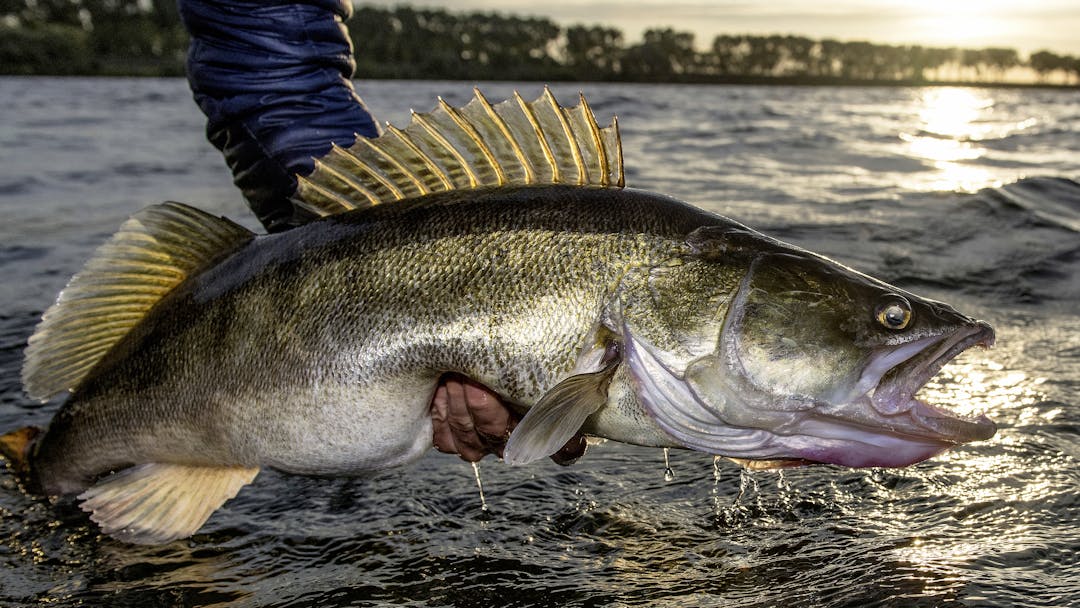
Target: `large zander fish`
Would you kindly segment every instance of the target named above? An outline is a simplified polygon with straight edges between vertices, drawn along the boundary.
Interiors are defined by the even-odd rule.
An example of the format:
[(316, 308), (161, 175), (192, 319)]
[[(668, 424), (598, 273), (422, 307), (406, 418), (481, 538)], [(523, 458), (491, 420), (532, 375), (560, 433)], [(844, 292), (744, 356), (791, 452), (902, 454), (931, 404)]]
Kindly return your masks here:
[(76, 494), (105, 532), (135, 543), (158, 543), (192, 534), (263, 467), (310, 475), (357, 475), (414, 461), (433, 446), (429, 403), (442, 374), (460, 373), (488, 386), (525, 416), (508, 441), (504, 460), (519, 465), (550, 455), (578, 431), (631, 444), (692, 448), (762, 467), (814, 463), (887, 467), (913, 464), (962, 442), (990, 438), (996, 429), (987, 417), (963, 417), (915, 398), (915, 394), (944, 364), (971, 345), (993, 343), (991, 326), (703, 210), (661, 195), (624, 188), (617, 125), (599, 129), (585, 103), (562, 109), (547, 92), (533, 103), (515, 97), (494, 107), (480, 96), (461, 109), (442, 104), (403, 129), (331, 151), (300, 184), (298, 203), (320, 218), (283, 234), (258, 236), (228, 220), (176, 203), (152, 206), (133, 216), (69, 283), (29, 341), (23, 375), (26, 393), (41, 400), (67, 390), (71, 394), (45, 431), (17, 430), (2, 438), (8, 455), (46, 495)]

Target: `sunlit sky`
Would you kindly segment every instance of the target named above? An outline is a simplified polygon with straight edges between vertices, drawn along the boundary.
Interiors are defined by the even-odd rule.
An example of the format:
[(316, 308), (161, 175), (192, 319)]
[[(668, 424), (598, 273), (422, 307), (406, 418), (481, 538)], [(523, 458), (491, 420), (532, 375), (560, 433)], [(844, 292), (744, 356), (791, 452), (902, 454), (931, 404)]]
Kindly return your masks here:
[(810, 0), (715, 1), (707, 0), (581, 0), (362, 0), (366, 3), (386, 6), (408, 3), (418, 6), (445, 8), (454, 11), (484, 10), (547, 17), (563, 25), (578, 23), (611, 25), (623, 31), (629, 41), (637, 41), (645, 28), (669, 26), (696, 34), (696, 44), (704, 49), (718, 33), (797, 34), (815, 38), (830, 38), (888, 43), (979, 48), (991, 46), (1014, 48), (1024, 54), (1043, 49), (1062, 54), (1080, 54), (1080, 0), (844, 0), (825, 2)]

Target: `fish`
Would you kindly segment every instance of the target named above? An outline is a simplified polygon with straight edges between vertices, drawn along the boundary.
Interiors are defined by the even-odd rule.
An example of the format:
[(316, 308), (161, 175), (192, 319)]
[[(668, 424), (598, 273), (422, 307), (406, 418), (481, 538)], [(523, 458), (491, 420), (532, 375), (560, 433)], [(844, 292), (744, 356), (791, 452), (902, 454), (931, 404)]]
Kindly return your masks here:
[(851, 467), (903, 467), (960, 444), (993, 437), (996, 425), (985, 415), (965, 416), (917, 397), (920, 388), (948, 362), (972, 346), (992, 346), (991, 325), (680, 200), (625, 186), (618, 122), (600, 128), (586, 101), (564, 108), (547, 89), (530, 103), (516, 95), (493, 106), (479, 91), (461, 108), (440, 101), (434, 111), (414, 115), (411, 124), (327, 153), (299, 183), (295, 202), (311, 221), (283, 233), (258, 235), (232, 221), (174, 201), (151, 206), (130, 217), (69, 282), (28, 340), (22, 377), (26, 394), (40, 400), (68, 393), (46, 429), (17, 429), (0, 438), (3, 453), (34, 490), (53, 497), (74, 495), (104, 533), (133, 544), (159, 544), (190, 536), (264, 468), (311, 476), (359, 476), (414, 462), (432, 449), (431, 400), (441, 377), (452, 372), (486, 385), (522, 417), (505, 446), (504, 462), (521, 466), (550, 455), (577, 433), (642, 446), (691, 449), (729, 458), (754, 469), (827, 463)]

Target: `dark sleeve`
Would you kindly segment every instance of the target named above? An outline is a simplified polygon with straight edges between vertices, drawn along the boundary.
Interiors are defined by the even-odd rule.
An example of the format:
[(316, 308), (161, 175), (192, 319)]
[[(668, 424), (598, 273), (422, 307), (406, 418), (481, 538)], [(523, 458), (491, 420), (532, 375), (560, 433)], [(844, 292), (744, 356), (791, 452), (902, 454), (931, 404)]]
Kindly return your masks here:
[(191, 36), (187, 76), (197, 104), (207, 116), (207, 138), (222, 151), (240, 189), (258, 218), (271, 232), (285, 229), (301, 222), (289, 200), (296, 188), (295, 174), (309, 174), (313, 168), (312, 158), (325, 154), (333, 143), (349, 147), (357, 134), (376, 136), (379, 129), (353, 88), (350, 80), (355, 68), (351, 43), (343, 22), (352, 12), (350, 0), (178, 0), (181, 17)]

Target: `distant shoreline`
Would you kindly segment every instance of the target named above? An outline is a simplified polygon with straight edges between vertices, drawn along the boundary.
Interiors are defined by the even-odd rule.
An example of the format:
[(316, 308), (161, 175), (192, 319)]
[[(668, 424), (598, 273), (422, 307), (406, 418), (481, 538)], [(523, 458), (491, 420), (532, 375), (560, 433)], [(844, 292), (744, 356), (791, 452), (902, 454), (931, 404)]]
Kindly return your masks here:
[[(1025, 56), (1008, 47), (970, 48), (883, 44), (859, 40), (814, 39), (792, 34), (721, 34), (704, 46), (695, 43), (693, 33), (660, 27), (647, 30), (640, 41), (628, 41), (620, 30), (602, 25), (559, 25), (545, 18), (476, 11), (458, 12), (401, 5), (390, 8), (359, 4), (348, 24), (358, 74), (361, 78), (416, 80), (661, 83), (807, 86), (967, 86), (1080, 89), (1080, 57), (1040, 50)], [(94, 3), (72, 14), (73, 3), (39, 3), (19, 13), (0, 13), (0, 75), (184, 77), (189, 38), (172, 3)]]
[[(699, 86), (719, 85), (724, 86), (782, 86), (805, 87), (900, 88), (938, 87), (1013, 89), (1080, 90), (1080, 84), (1005, 82), (862, 80), (808, 79), (777, 77), (755, 77), (719, 79), (715, 80), (693, 79), (662, 81), (620, 80), (531, 79), (467, 78), (404, 78), (366, 77), (357, 74), (352, 80), (357, 83), (376, 81), (456, 82), (467, 83), (483, 82), (506, 83), (542, 83), (555, 85), (566, 84), (636, 84), (654, 86), (682, 85)], [(183, 74), (126, 74), (112, 73), (90, 74), (20, 74), (0, 73), (0, 80), (35, 79), (185, 79)]]

